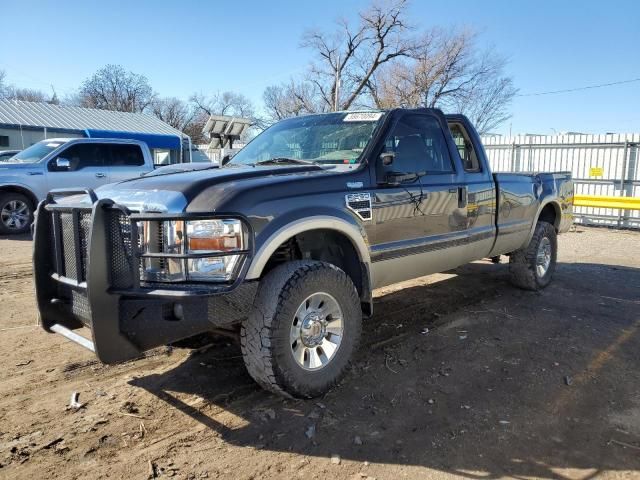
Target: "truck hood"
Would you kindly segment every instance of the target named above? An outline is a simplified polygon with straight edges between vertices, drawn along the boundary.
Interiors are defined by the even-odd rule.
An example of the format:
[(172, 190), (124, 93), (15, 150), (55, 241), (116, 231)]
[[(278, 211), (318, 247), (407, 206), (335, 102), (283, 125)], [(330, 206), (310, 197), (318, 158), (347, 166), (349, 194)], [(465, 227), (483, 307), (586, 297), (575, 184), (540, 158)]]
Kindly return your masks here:
[(222, 183), (259, 177), (273, 177), (297, 175), (307, 175), (311, 173), (320, 173), (328, 169), (315, 165), (259, 166), (228, 166), (220, 168), (213, 165), (201, 164), (189, 164), (189, 167), (181, 167), (172, 169), (165, 167), (141, 177), (120, 182), (118, 185), (124, 188), (143, 189), (160, 189), (181, 192), (188, 196), (192, 193), (198, 194), (202, 189)]
[[(173, 169), (163, 168), (141, 177), (128, 180), (115, 184), (111, 184), (98, 188), (95, 192), (98, 198), (108, 198), (133, 210), (143, 212), (176, 213), (184, 211), (191, 201), (204, 190), (211, 187), (227, 185), (233, 183), (244, 184), (259, 178), (263, 182), (282, 181), (284, 177), (296, 178), (322, 175), (333, 170), (314, 165), (270, 166), (243, 166), (218, 168), (208, 164), (194, 164), (193, 168), (183, 167)], [(75, 204), (81, 199), (77, 197), (67, 199)]]
[(0, 174), (10, 170), (21, 172), (28, 169), (41, 171), (43, 166), (39, 163), (15, 162), (0, 162)]

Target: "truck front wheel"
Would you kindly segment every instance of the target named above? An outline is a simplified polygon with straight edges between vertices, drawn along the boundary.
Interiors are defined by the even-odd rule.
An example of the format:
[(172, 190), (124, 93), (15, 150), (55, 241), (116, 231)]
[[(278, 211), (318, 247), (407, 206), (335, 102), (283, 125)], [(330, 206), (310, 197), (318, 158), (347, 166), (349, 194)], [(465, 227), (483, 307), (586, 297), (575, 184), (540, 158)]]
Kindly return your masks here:
[(509, 268), (511, 281), (514, 285), (524, 289), (536, 291), (546, 287), (551, 281), (556, 267), (557, 251), (557, 238), (555, 228), (549, 222), (539, 221), (530, 242), (526, 247), (516, 251), (510, 255)]
[(310, 398), (323, 394), (338, 382), (344, 373), (359, 342), (362, 316), (358, 294), (353, 283), (344, 271), (328, 263), (315, 261), (295, 261), (280, 265), (266, 275), (261, 281), (251, 314), (241, 325), (241, 346), (245, 364), (250, 374), (262, 387), (275, 393), (301, 398)]

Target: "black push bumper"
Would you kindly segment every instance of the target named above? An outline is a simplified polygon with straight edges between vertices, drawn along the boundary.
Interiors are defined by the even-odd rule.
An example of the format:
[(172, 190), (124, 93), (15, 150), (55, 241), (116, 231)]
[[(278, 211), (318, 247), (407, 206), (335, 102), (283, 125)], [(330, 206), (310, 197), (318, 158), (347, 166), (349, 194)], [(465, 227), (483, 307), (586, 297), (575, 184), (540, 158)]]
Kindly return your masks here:
[[(78, 192), (56, 192), (38, 205), (34, 233), (33, 263), (36, 295), (41, 325), (46, 331), (58, 333), (93, 351), (103, 363), (115, 363), (138, 357), (144, 351), (220, 327), (230, 326), (244, 318), (253, 303), (258, 282), (242, 282), (253, 253), (253, 243), (243, 252), (236, 281), (229, 284), (145, 284), (140, 281), (140, 254), (137, 238), (137, 222), (143, 220), (161, 220), (169, 218), (158, 214), (135, 214), (107, 199), (98, 200), (91, 190)], [(73, 205), (56, 202), (54, 196), (85, 193), (92, 202)], [(91, 339), (84, 337), (73, 331), (84, 326), (91, 330)]]

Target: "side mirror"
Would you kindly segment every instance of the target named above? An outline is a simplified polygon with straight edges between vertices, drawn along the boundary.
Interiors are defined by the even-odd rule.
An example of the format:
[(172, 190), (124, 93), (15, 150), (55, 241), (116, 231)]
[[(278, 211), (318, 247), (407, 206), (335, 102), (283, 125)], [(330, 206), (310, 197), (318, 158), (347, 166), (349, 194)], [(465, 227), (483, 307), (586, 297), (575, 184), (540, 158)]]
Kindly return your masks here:
[(227, 164), (231, 159), (231, 155), (229, 154), (225, 154), (221, 161), (221, 166), (223, 166)]
[(61, 157), (58, 157), (55, 162), (56, 168), (56, 169), (61, 170), (69, 170), (71, 165), (71, 163), (69, 159)]
[(384, 152), (380, 154), (380, 158), (382, 162), (382, 165), (386, 167), (392, 165), (395, 158), (395, 153), (393, 152)]

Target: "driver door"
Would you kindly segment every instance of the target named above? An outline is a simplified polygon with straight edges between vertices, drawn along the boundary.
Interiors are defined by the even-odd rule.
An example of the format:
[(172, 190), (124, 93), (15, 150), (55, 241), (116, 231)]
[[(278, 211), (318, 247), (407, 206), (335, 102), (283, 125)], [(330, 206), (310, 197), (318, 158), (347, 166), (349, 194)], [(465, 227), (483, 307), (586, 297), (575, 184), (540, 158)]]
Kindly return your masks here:
[(374, 243), (371, 247), (375, 287), (379, 287), (451, 268), (448, 255), (442, 250), (464, 226), (459, 225), (460, 210), (459, 193), (461, 174), (456, 168), (444, 133), (441, 119), (430, 113), (406, 112), (399, 117), (387, 135), (376, 168), (376, 186), (373, 197), (373, 216), (375, 223)]
[[(67, 188), (89, 188), (94, 189), (109, 182), (109, 179), (105, 167), (105, 152), (104, 145), (96, 143), (81, 143), (72, 145), (61, 152), (53, 159), (48, 163), (47, 180), (48, 190)], [(62, 168), (58, 166), (57, 159), (65, 159), (69, 161), (69, 168)]]

